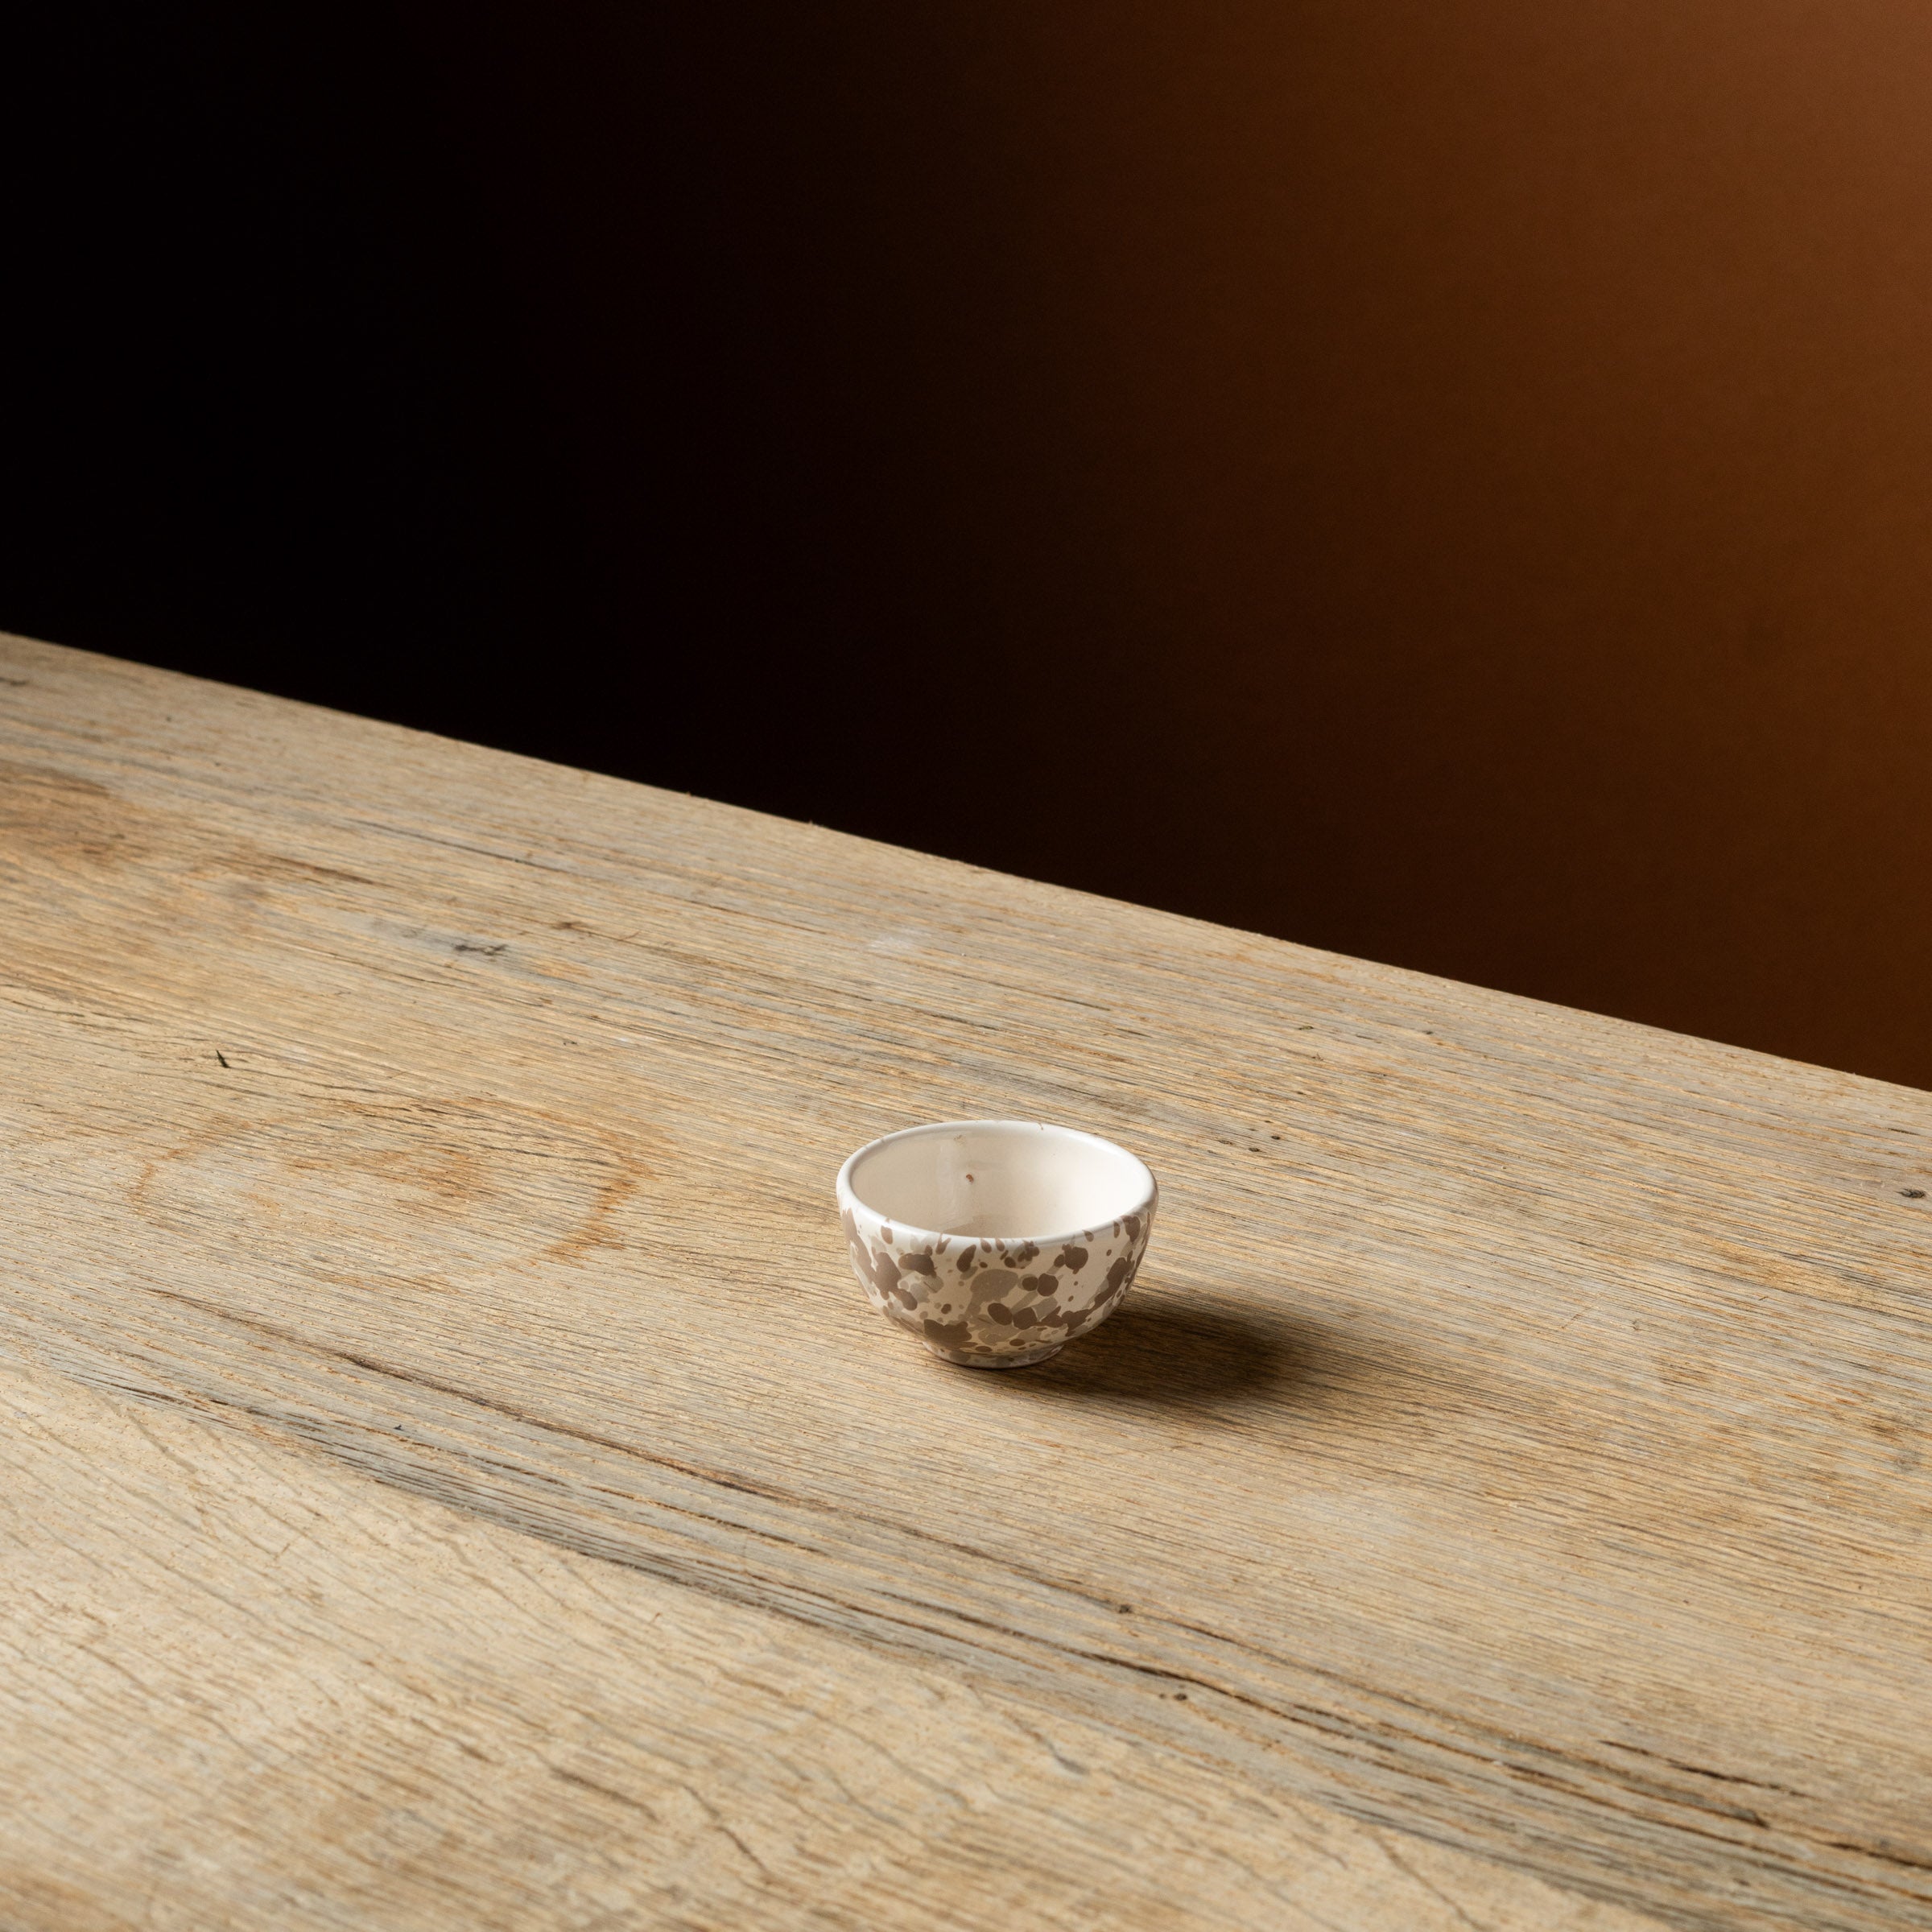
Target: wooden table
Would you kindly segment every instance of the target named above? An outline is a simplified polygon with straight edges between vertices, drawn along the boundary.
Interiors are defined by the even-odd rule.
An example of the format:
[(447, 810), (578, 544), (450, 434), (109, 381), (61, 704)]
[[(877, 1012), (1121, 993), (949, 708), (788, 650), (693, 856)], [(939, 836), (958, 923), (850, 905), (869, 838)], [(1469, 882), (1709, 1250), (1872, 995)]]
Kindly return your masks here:
[[(0, 1922), (10, 1932), (336, 1927), (1580, 1928), (1932, 1926), (1932, 1096), (1194, 923), (688, 799), (38, 644), (0, 642)], [(849, 1147), (906, 1122), (993, 1113), (1086, 1125), (1145, 1154), (1165, 1202), (1143, 1281), (1115, 1322), (1039, 1370), (948, 1369), (870, 1312), (848, 1274), (830, 1186)]]

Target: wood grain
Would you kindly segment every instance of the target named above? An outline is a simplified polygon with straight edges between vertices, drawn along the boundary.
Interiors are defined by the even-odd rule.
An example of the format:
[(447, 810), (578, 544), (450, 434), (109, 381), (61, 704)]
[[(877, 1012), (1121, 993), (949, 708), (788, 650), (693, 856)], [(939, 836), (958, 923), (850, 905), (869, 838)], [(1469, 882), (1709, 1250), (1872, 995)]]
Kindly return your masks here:
[[(0, 1301), (9, 1409), (0, 1747), (0, 1922), (27, 1926), (1932, 1926), (1932, 1484), (1922, 1451), (1932, 1374), (1932, 1097), (1203, 926), (677, 797), (19, 640), (0, 642), (0, 1129), (9, 1183)], [(1160, 1174), (1164, 1218), (1127, 1309), (1051, 1365), (1005, 1377), (944, 1368), (872, 1315), (846, 1274), (829, 1183), (852, 1145), (912, 1120), (987, 1113), (1063, 1119), (1123, 1139)]]

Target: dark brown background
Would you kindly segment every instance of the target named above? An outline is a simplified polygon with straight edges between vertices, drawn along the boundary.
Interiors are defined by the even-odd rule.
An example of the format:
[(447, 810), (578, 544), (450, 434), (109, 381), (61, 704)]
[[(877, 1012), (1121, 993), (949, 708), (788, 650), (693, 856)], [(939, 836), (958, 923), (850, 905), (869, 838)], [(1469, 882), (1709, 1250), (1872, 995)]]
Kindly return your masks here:
[(0, 624), (611, 770), (1324, 945), (1932, 1087), (1932, 12), (1903, 0), (1249, 4), (436, 6), (391, 10), (187, 9), (161, 25), (84, 7), (10, 64), (25, 98), (15, 118)]

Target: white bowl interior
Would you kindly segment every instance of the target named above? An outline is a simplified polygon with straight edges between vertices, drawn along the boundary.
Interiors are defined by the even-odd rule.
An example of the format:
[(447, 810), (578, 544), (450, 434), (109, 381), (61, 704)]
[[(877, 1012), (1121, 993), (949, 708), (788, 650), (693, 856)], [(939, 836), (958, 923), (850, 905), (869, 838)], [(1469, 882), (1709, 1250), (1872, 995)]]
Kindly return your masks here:
[(1036, 1237), (1096, 1228), (1146, 1207), (1154, 1192), (1151, 1174), (1138, 1158), (1108, 1142), (1070, 1130), (1020, 1121), (935, 1125), (887, 1137), (854, 1159), (847, 1183), (859, 1201), (887, 1220), (941, 1234), (1014, 1238)]

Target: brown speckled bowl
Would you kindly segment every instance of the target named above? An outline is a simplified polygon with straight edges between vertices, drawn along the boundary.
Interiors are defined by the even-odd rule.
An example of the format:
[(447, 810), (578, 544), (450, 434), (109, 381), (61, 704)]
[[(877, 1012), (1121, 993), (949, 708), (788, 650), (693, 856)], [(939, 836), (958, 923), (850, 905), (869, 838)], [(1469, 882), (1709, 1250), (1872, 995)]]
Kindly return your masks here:
[(1031, 1122), (948, 1122), (910, 1129), (873, 1141), (849, 1157), (837, 1177), (836, 1195), (855, 1274), (873, 1304), (947, 1361), (974, 1367), (1018, 1367), (1044, 1360), (1107, 1318), (1132, 1283), (1149, 1240), (1158, 1191), (1151, 1171), (1133, 1154), (1095, 1135)]

